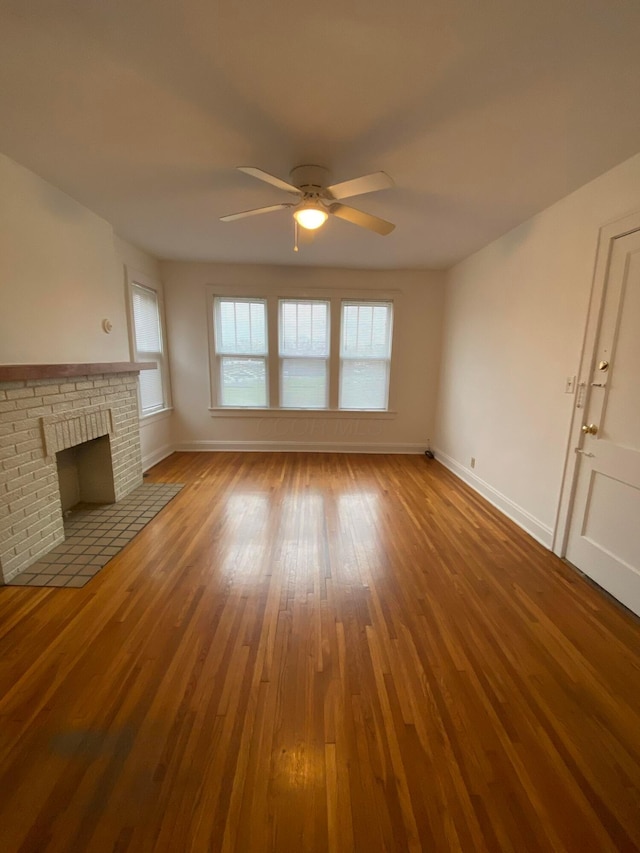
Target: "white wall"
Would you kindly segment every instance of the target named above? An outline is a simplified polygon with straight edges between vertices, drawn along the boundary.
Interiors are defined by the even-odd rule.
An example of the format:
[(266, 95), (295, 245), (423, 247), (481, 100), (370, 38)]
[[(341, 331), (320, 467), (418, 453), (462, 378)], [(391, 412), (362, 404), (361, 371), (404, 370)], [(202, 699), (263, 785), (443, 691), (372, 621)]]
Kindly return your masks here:
[[(555, 524), (571, 417), (576, 398), (564, 393), (565, 378), (578, 373), (600, 226), (640, 208), (640, 154), (593, 181), (462, 262), (448, 273), (437, 425), (437, 450), (442, 460), (550, 547)], [(476, 457), (475, 471), (470, 470), (470, 457)]]
[[(174, 407), (174, 438), (177, 447), (188, 449), (279, 447), (285, 448), (422, 451), (432, 435), (440, 346), (443, 274), (423, 271), (373, 271), (171, 262), (160, 264), (165, 287)], [(210, 402), (207, 308), (207, 285), (230, 287), (255, 287), (255, 295), (277, 294), (284, 289), (299, 288), (310, 295), (347, 290), (369, 294), (394, 291), (394, 337), (393, 370), (396, 415), (373, 418), (342, 414), (312, 416), (281, 413), (276, 417), (212, 417), (208, 409)]]
[(159, 261), (155, 258), (117, 235), (114, 235), (114, 242), (115, 250), (120, 264), (141, 273), (145, 276), (153, 279), (157, 282), (160, 292), (162, 292), (162, 284), (160, 278)]
[[(114, 248), (113, 232), (109, 223), (7, 157), (0, 155), (0, 363), (45, 363), (127, 361), (129, 357), (124, 292), (121, 273)], [(106, 334), (100, 326), (105, 317), (113, 323), (112, 334)]]
[[(36, 175), (8, 158), (0, 154), (0, 364), (128, 361), (131, 357), (128, 333), (124, 264), (158, 280), (158, 265), (155, 259), (115, 236), (109, 223)], [(152, 464), (171, 450), (170, 418), (143, 421), (141, 425), (142, 463)], [(113, 328), (109, 335), (102, 328), (102, 319), (110, 319)]]

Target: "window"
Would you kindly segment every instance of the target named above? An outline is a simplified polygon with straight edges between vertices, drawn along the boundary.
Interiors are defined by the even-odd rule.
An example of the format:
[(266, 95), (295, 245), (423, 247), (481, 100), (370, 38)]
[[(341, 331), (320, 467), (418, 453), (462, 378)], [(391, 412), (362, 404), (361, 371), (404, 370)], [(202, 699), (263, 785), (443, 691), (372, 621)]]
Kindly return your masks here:
[(164, 348), (160, 308), (157, 292), (152, 288), (131, 282), (131, 297), (133, 328), (134, 361), (154, 361), (157, 365), (156, 369), (142, 370), (139, 375), (140, 403), (142, 415), (148, 415), (161, 410), (167, 407), (166, 377)]
[(218, 405), (225, 407), (268, 407), (267, 360), (268, 353), (267, 338), (266, 303), (264, 299), (215, 297), (214, 302), (214, 334), (218, 381)]
[(340, 370), (340, 384), (339, 405), (341, 409), (370, 410), (385, 410), (388, 406), (389, 376), (391, 353), (392, 319), (392, 304), (388, 302), (361, 302), (343, 301), (341, 323)]
[(228, 409), (245, 410), (248, 416), (280, 412), (301, 418), (307, 412), (325, 413), (327, 418), (339, 417), (341, 412), (371, 412), (373, 417), (389, 410), (393, 315), (393, 303), (388, 292), (381, 298), (372, 293), (370, 299), (356, 293), (323, 291), (300, 292), (288, 287), (279, 293), (253, 296), (252, 291), (221, 286), (219, 291), (209, 288), (209, 318), (211, 411), (228, 417)]
[(329, 302), (317, 300), (286, 300), (279, 301), (280, 406), (284, 408), (318, 409), (328, 407), (329, 315)]

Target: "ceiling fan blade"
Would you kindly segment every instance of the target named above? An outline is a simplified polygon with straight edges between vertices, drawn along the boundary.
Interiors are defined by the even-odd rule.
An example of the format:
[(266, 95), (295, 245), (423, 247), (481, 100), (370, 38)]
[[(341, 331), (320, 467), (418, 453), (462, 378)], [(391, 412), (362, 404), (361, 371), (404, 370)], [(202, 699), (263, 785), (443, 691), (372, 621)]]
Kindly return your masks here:
[(224, 222), (228, 222), (252, 216), (288, 208), (296, 206), (290, 203), (283, 203), (245, 211), (220, 217), (220, 220)]
[(380, 218), (348, 206), (336, 203), (329, 207), (330, 213), (353, 224), (366, 228), (384, 236), (390, 234), (395, 228), (394, 224)]
[(384, 172), (381, 171), (374, 173), (332, 185), (326, 188), (332, 197), (337, 200), (392, 187), (394, 186), (394, 182), (392, 178)]
[(278, 188), (298, 195), (302, 195), (301, 191), (292, 184), (287, 182), (256, 167), (238, 167), (238, 169), (244, 173), (270, 184)]

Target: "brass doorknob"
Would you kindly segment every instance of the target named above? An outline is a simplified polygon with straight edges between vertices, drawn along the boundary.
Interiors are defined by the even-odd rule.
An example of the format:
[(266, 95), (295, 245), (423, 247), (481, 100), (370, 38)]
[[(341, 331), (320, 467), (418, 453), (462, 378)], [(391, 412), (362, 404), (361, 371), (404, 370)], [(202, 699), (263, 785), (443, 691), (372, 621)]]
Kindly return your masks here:
[(596, 435), (598, 431), (597, 425), (593, 424), (583, 424), (581, 429), (584, 434)]

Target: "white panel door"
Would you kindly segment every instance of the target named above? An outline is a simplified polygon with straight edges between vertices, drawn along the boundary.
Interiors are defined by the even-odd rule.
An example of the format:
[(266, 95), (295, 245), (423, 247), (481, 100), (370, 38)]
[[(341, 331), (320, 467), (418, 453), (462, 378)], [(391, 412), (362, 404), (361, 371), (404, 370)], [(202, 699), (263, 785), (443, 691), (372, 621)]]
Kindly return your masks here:
[(588, 402), (583, 427), (598, 431), (585, 433), (580, 449), (580, 460), (566, 558), (633, 611), (640, 616), (640, 230), (614, 240), (605, 291)]

